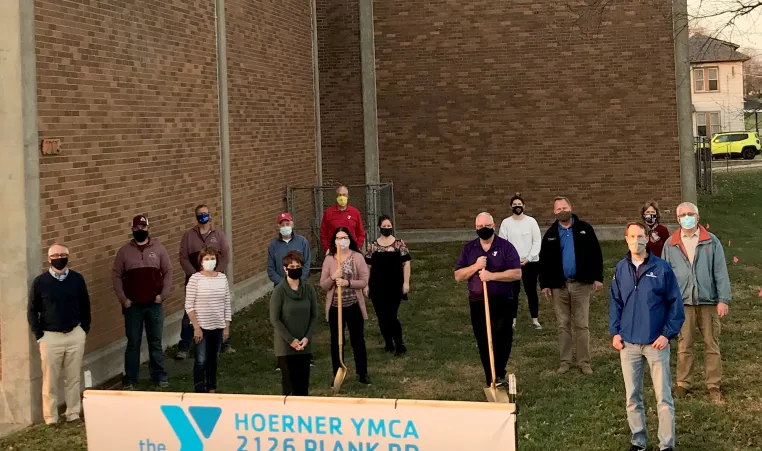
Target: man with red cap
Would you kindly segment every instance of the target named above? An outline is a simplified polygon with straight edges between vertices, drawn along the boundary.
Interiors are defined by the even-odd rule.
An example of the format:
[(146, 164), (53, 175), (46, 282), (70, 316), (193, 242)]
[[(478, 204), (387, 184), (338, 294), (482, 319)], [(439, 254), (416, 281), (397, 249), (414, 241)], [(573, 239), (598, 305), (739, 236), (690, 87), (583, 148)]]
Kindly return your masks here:
[(124, 318), (127, 342), (125, 357), (123, 384), (126, 390), (133, 390), (138, 381), (140, 362), (140, 350), (144, 324), (146, 332), (150, 360), (149, 365), (151, 377), (156, 385), (163, 388), (168, 387), (167, 374), (165, 370), (162, 343), (164, 319), (163, 302), (169, 297), (172, 287), (172, 267), (169, 256), (164, 246), (154, 239), (149, 237), (149, 223), (145, 215), (134, 216), (132, 223), (133, 239), (118, 251), (113, 268), (113, 281), (116, 294), (121, 305)]
[(275, 287), (284, 281), (286, 276), (284, 270), (282, 260), (289, 251), (295, 250), (300, 252), (304, 257), (303, 273), (301, 279), (306, 282), (309, 276), (311, 259), (310, 252), (310, 244), (306, 238), (293, 232), (294, 224), (292, 216), (289, 212), (283, 212), (278, 216), (277, 223), (278, 237), (273, 239), (270, 244), (268, 250), (267, 271), (269, 279), (273, 282)]
[(337, 228), (342, 227), (347, 227), (358, 246), (362, 250), (366, 237), (366, 233), (364, 228), (361, 214), (356, 208), (348, 204), (349, 196), (348, 190), (346, 186), (342, 185), (336, 189), (336, 204), (328, 208), (324, 211), (320, 229), (320, 237), (322, 249), (327, 253), (330, 248), (330, 240)]

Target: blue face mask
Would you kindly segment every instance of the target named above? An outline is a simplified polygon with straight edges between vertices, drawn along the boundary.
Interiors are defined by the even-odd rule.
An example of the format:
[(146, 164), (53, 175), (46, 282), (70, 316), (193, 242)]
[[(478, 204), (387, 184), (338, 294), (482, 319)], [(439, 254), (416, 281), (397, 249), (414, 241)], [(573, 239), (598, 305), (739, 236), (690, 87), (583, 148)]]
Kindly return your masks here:
[(196, 216), (197, 220), (200, 224), (205, 224), (209, 222), (211, 217), (210, 216), (208, 213), (203, 213)]
[(693, 229), (696, 225), (697, 221), (695, 216), (684, 216), (680, 218), (680, 224), (683, 229)]

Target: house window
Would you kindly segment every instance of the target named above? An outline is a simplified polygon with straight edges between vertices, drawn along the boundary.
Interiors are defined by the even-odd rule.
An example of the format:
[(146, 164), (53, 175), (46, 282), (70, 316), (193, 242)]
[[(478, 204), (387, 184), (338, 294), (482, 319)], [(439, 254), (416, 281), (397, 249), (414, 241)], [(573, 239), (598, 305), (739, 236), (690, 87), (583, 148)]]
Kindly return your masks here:
[(721, 132), (720, 112), (695, 112), (696, 126), (696, 135), (704, 137), (711, 136)]
[(698, 68), (693, 70), (694, 78), (694, 92), (719, 92), (719, 72), (718, 68)]

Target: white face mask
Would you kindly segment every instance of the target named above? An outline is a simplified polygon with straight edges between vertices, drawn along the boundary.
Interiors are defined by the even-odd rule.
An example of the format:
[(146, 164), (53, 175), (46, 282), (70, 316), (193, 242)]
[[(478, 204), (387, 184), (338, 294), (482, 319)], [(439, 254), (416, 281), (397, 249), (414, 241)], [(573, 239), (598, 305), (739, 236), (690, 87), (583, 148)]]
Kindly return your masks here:
[(290, 236), (292, 233), (292, 227), (288, 226), (284, 226), (280, 228), (280, 232), (281, 236)]
[(346, 239), (341, 239), (337, 240), (338, 243), (341, 248), (341, 249), (345, 249), (349, 248), (350, 244), (350, 240), (345, 238)]
[(216, 259), (212, 260), (206, 260), (202, 262), (202, 266), (204, 270), (209, 271), (213, 271), (215, 268), (217, 263)]

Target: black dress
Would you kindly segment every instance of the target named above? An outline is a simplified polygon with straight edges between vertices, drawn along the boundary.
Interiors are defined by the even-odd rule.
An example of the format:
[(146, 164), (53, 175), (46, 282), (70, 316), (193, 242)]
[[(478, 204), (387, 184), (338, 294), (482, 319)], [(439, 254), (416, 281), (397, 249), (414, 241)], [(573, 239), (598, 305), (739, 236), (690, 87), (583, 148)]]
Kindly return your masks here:
[(380, 330), (385, 342), (386, 351), (406, 352), (402, 336), (402, 329), (398, 317), (398, 312), (403, 295), (404, 273), (404, 263), (411, 260), (408, 248), (402, 240), (395, 240), (390, 246), (382, 246), (376, 241), (370, 244), (366, 257), (366, 262), (371, 266), (369, 284), (369, 294), (378, 318)]

